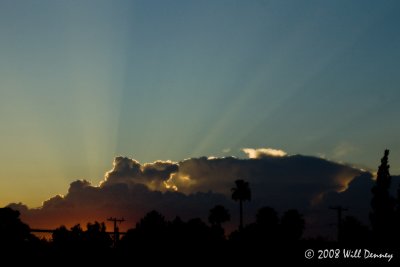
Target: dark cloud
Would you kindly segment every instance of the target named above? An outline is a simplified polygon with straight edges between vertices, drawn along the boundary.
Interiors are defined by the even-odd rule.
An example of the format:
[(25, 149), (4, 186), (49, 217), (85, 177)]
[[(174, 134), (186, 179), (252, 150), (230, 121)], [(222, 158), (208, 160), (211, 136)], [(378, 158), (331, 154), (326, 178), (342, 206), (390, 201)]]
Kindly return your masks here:
[(63, 224), (72, 225), (79, 222), (83, 224), (96, 220), (103, 221), (110, 216), (126, 218), (129, 222), (126, 226), (132, 227), (137, 220), (150, 210), (157, 209), (169, 218), (179, 215), (184, 218), (197, 217), (207, 218), (209, 209), (219, 203), (231, 210), (233, 223), (236, 226), (237, 206), (230, 198), (231, 190), (236, 179), (244, 179), (250, 182), (253, 197), (251, 202), (245, 204), (246, 222), (253, 221), (257, 209), (263, 206), (271, 206), (282, 212), (290, 208), (296, 208), (305, 213), (309, 222), (317, 226), (316, 211), (328, 203), (335, 203), (337, 198), (357, 201), (359, 192), (353, 188), (364, 188), (371, 185), (360, 178), (352, 179), (356, 177), (365, 177), (369, 174), (358, 169), (319, 158), (299, 155), (287, 156), (269, 156), (265, 155), (256, 158), (240, 159), (232, 157), (220, 158), (191, 158), (177, 163), (169, 161), (158, 161), (151, 163), (141, 164), (135, 160), (125, 157), (115, 157), (112, 170), (106, 173), (104, 181), (97, 187), (84, 180), (74, 181), (65, 196), (55, 196), (44, 202), (42, 207), (35, 209), (29, 209), (22, 204), (11, 204), (21, 211), (23, 219), (33, 227), (52, 228)]
[(101, 221), (105, 221), (109, 216), (118, 217), (124, 217), (128, 223), (121, 228), (133, 227), (136, 221), (142, 217), (145, 213), (153, 209), (159, 210), (169, 218), (171, 219), (178, 215), (185, 219), (188, 219), (194, 216), (199, 216), (205, 218), (208, 216), (208, 210), (217, 203), (221, 204), (231, 209), (234, 204), (222, 194), (207, 192), (205, 193), (201, 192), (187, 195), (177, 192), (166, 191), (168, 192), (153, 191), (143, 184), (130, 183), (129, 186), (123, 183), (97, 187), (88, 184), (84, 181), (76, 181), (71, 184), (69, 192), (64, 197), (60, 196), (56, 196), (44, 202), (43, 207), (36, 209), (28, 209), (23, 203), (8, 205), (21, 211), (23, 220), (30, 224), (33, 228), (52, 228), (62, 225), (66, 225), (71, 226), (77, 223), (84, 225), (88, 222), (96, 220)]
[(353, 177), (358, 176), (362, 171), (348, 166), (313, 157), (294, 155), (296, 156), (274, 157), (263, 157), (259, 159), (239, 159), (230, 157), (226, 158), (209, 159), (204, 157), (185, 160), (179, 163), (179, 172), (172, 175), (168, 182), (176, 186), (180, 192), (187, 193), (212, 190), (229, 196), (231, 187), (236, 179), (244, 179), (250, 182), (255, 202), (285, 208), (304, 208), (316, 203), (328, 192), (344, 190)]

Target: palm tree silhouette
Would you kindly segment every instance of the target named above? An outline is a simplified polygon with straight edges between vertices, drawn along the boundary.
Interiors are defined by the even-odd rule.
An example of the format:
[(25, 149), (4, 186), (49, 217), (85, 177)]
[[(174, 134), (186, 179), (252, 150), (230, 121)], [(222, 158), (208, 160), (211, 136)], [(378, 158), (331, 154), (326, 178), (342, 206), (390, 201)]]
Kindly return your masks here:
[(243, 180), (240, 179), (235, 181), (236, 187), (232, 188), (232, 199), (235, 201), (239, 201), (240, 211), (240, 219), (239, 230), (241, 231), (243, 228), (243, 202), (251, 199), (251, 191), (249, 185), (249, 183)]

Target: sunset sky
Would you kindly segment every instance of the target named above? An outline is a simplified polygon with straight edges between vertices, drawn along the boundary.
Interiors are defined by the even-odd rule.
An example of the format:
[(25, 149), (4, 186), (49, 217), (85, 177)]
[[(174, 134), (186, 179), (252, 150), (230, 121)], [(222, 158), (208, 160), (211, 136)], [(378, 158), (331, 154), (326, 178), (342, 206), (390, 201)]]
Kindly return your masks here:
[(204, 156), (248, 158), (242, 148), (278, 148), (292, 155), (299, 154), (319, 157), (375, 171), (385, 148), (391, 149), (390, 160), (393, 174), (400, 174), (400, 15), (400, 1), (219, 1), (101, 1), (42, 1), (1, 0), (0, 9), (0, 207), (12, 202), (22, 202), (30, 207), (40, 206), (43, 201), (57, 194), (66, 194), (71, 182), (77, 179), (86, 179), (97, 185), (111, 168), (114, 157), (121, 155), (136, 159), (142, 164), (159, 160), (179, 161)]

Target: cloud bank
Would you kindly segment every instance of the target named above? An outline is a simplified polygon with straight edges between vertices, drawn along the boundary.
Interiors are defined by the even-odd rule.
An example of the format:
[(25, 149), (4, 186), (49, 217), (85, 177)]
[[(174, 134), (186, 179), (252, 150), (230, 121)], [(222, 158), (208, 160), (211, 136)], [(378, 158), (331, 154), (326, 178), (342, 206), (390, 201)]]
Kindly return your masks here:
[(83, 179), (72, 182), (65, 196), (55, 196), (43, 202), (42, 208), (30, 209), (23, 204), (10, 204), (10, 206), (21, 211), (22, 218), (34, 228), (53, 228), (63, 224), (69, 226), (79, 223), (84, 225), (91, 220), (105, 221), (107, 217), (124, 217), (129, 223), (124, 227), (132, 227), (147, 212), (153, 209), (157, 209), (171, 219), (177, 215), (185, 219), (196, 217), (207, 218), (209, 209), (219, 203), (231, 210), (233, 222), (236, 226), (237, 206), (230, 198), (232, 188), (236, 179), (245, 179), (250, 183), (253, 199), (245, 207), (246, 222), (253, 221), (257, 209), (263, 206), (272, 206), (281, 212), (294, 207), (304, 213), (313, 215), (313, 210), (322, 206), (328, 200), (334, 202), (332, 198), (344, 196), (353, 189), (354, 178), (369, 174), (355, 168), (316, 157), (297, 155), (288, 155), (281, 150), (261, 149), (243, 149), (249, 158), (243, 159), (231, 157), (219, 158), (191, 158), (177, 162), (167, 161), (158, 161), (142, 164), (135, 160), (127, 157), (116, 157), (111, 170), (106, 173), (102, 182), (97, 186)]

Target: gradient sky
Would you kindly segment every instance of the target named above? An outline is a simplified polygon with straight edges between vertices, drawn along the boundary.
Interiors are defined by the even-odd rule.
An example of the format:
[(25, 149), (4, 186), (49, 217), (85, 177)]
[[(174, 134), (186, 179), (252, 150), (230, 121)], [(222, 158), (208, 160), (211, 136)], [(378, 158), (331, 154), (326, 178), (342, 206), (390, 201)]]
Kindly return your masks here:
[(143, 162), (151, 162), (158, 159), (173, 160), (202, 156), (244, 155), (239, 149), (246, 148), (271, 147), (284, 150), (291, 154), (315, 155), (372, 169), (376, 168), (385, 148), (391, 148), (392, 173), (400, 173), (400, 126), (398, 118), (400, 111), (400, 1), (130, 1), (27, 1), (1, 0), (0, 8), (0, 206), (21, 201), (31, 206), (38, 206), (46, 198), (66, 191), (70, 182), (78, 178), (85, 178), (96, 184), (110, 168), (115, 155), (126, 155)]

